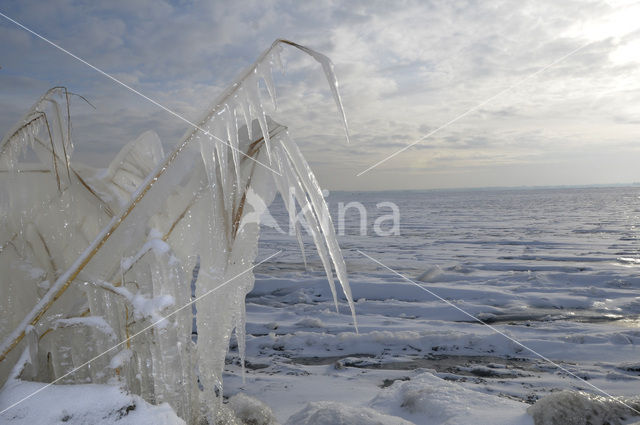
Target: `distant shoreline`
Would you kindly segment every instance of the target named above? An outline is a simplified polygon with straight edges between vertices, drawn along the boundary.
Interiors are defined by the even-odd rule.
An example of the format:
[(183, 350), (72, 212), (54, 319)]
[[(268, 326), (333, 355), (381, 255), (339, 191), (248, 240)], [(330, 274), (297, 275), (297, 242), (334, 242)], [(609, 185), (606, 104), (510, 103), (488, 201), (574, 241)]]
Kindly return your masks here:
[(476, 187), (444, 188), (420, 189), (395, 189), (373, 190), (330, 190), (331, 193), (364, 193), (407, 192), (415, 193), (422, 192), (458, 192), (507, 191), (530, 190), (551, 190), (574, 189), (600, 189), (613, 188), (636, 187), (640, 188), (640, 182), (634, 182), (632, 183), (591, 184), (583, 185), (551, 185), (529, 186), (498, 186)]

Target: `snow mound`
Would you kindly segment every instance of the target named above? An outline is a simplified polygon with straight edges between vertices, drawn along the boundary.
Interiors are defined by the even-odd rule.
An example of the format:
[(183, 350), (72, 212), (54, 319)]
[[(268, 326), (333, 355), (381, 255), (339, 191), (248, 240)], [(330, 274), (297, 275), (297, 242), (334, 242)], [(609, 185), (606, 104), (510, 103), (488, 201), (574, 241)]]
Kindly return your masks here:
[(626, 420), (639, 414), (629, 408), (640, 410), (640, 398), (623, 400), (599, 396), (577, 391), (563, 391), (553, 393), (537, 401), (533, 406), (529, 407), (527, 411), (534, 419), (535, 425), (580, 425), (584, 424), (599, 425), (620, 425)]
[(411, 425), (411, 423), (401, 418), (380, 413), (370, 408), (349, 406), (341, 403), (324, 401), (326, 402), (314, 402), (310, 403), (300, 411), (289, 418), (286, 425)]
[(417, 424), (428, 425), (497, 425), (501, 424), (510, 425), (530, 425), (534, 422), (525, 413), (526, 404), (519, 402), (466, 389), (458, 384), (452, 383), (437, 377), (430, 373), (423, 373), (408, 381), (396, 382), (372, 400), (370, 406), (377, 410), (405, 418)]
[(227, 405), (233, 412), (242, 425), (279, 425), (274, 414), (269, 406), (257, 399), (246, 395), (242, 393), (238, 393), (230, 398)]
[(425, 282), (432, 282), (436, 281), (439, 276), (442, 275), (442, 270), (439, 265), (435, 265), (435, 266), (427, 268), (417, 279), (418, 281)]
[(326, 326), (320, 319), (312, 317), (305, 317), (294, 324), (294, 326), (306, 328), (325, 328)]
[[(0, 423), (10, 425), (48, 425), (52, 424), (79, 425), (95, 424), (108, 425), (185, 425), (184, 421), (178, 417), (168, 404), (152, 405), (146, 402), (139, 396), (126, 393), (117, 386), (92, 384), (62, 385), (52, 385), (43, 390), (46, 384), (22, 381), (11, 381), (0, 393), (0, 411), (8, 410), (0, 415)], [(36, 391), (40, 391), (32, 397), (25, 400), (13, 408), (8, 408)]]

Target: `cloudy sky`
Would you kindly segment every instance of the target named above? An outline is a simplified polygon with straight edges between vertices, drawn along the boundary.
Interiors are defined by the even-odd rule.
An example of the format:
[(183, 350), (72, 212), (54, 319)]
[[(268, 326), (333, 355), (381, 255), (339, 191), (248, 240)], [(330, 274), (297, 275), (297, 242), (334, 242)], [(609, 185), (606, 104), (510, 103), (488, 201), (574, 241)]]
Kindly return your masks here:
[[(350, 1), (137, 1), (106, 2), (55, 0), (45, 2), (4, 0), (0, 11), (194, 122), (234, 78), (277, 38), (288, 38), (327, 54), (334, 61), (351, 130), (351, 144), (347, 145), (329, 91), (319, 65), (295, 51), (285, 50), (286, 74), (276, 78), (281, 101), (275, 118), (287, 125), (324, 186), (330, 189), (419, 189), (459, 187), (598, 184), (640, 182), (640, 4), (624, 0), (568, 1)], [(96, 165), (106, 164), (119, 148), (145, 130), (154, 129), (170, 149), (186, 130), (188, 125), (37, 38), (0, 16), (0, 133), (6, 132), (46, 89), (59, 84), (90, 99), (96, 111), (74, 99), (73, 114), (77, 159)], [(434, 134), (363, 174), (358, 174), (429, 133)]]

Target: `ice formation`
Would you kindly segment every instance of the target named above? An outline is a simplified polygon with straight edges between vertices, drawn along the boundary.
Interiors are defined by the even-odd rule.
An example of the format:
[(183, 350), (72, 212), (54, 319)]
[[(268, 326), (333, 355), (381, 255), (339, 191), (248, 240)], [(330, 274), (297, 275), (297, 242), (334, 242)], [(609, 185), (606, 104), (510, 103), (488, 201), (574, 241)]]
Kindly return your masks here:
[(279, 425), (275, 416), (272, 411), (267, 405), (256, 399), (241, 393), (239, 393), (229, 398), (227, 405), (233, 412), (236, 418), (244, 424), (259, 425)]
[(532, 425), (532, 419), (524, 412), (526, 404), (513, 400), (468, 389), (457, 383), (445, 380), (429, 372), (423, 372), (413, 377), (408, 381), (397, 381), (380, 393), (368, 405), (377, 411), (402, 418), (416, 424), (467, 425), (487, 424), (498, 425)]
[(631, 418), (639, 416), (640, 404), (640, 398), (616, 398), (599, 396), (579, 391), (560, 391), (543, 397), (526, 410), (533, 418), (536, 425), (553, 425), (560, 424), (567, 425), (598, 424), (621, 425)]
[[(269, 205), (279, 190), (286, 199), (292, 187), (296, 202), (286, 204), (288, 208), (304, 207), (305, 214), (337, 304), (333, 273), (337, 276), (355, 319), (346, 269), (322, 193), (309, 166), (284, 126), (270, 120), (261, 84), (275, 107), (276, 95), (271, 73), (281, 63), (279, 55), (282, 44), (292, 45), (314, 57), (325, 71), (340, 113), (345, 118), (331, 64), (327, 57), (291, 42), (278, 40), (234, 83), (166, 158), (157, 135), (148, 131), (126, 146), (105, 170), (97, 170), (71, 162), (73, 150), (69, 104), (73, 96), (63, 87), (49, 90), (0, 142), (0, 227), (0, 265), (4, 273), (0, 306), (0, 385), (6, 381), (21, 352), (28, 348), (30, 359), (20, 378), (43, 382), (70, 383), (118, 383), (152, 404), (169, 403), (180, 417), (193, 424), (204, 419), (212, 423), (222, 400), (222, 372), (231, 334), (235, 329), (242, 357), (245, 314), (244, 299), (255, 283), (250, 269), (256, 258), (259, 222), (244, 218), (260, 216), (246, 197), (252, 193)], [(194, 310), (183, 307), (190, 303), (195, 286), (197, 343), (191, 337)]]

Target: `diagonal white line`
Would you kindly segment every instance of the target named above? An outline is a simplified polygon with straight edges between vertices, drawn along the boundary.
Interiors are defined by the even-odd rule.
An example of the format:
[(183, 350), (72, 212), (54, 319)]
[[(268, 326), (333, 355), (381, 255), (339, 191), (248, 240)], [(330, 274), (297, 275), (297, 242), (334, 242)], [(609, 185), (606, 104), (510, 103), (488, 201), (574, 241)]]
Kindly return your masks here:
[(0, 411), (0, 415), (51, 386), (80, 369), (88, 365), (94, 361), (124, 344), (137, 336), (141, 334), (184, 309), (192, 305), (199, 300), (207, 296), (231, 282), (240, 276), (250, 271), (274, 257), (282, 252), (280, 249), (279, 251), (269, 256), (258, 263), (245, 270), (212, 289), (195, 298), (167, 315), (156, 321), (124, 340), (75, 368), (25, 397)]
[(536, 76), (557, 64), (565, 60), (579, 51), (596, 42), (595, 41), (591, 41), (582, 45), (550, 63), (513, 84), (488, 98), (480, 103), (457, 116), (439, 127), (426, 134), (417, 140), (394, 152), (356, 175), (358, 177), (364, 174), (419, 143), (420, 143), (431, 136), (477, 110), (507, 92), (523, 84), (528, 80)]
[(19, 22), (0, 12), (0, 15), (14, 24), (44, 41), (52, 46), (77, 60), (118, 84), (122, 86), (158, 107), (162, 109), (198, 130), (204, 132), (202, 133), (219, 141), (233, 150), (266, 168), (276, 174), (281, 176), (281, 173), (258, 160), (248, 155), (194, 123), (183, 116), (166, 107), (153, 99), (147, 96), (130, 86), (113, 76), (79, 57), (43, 36), (27, 27)]
[(409, 282), (443, 302), (456, 309), (472, 319), (487, 327), (497, 333), (530, 352), (559, 369), (577, 379), (583, 383), (591, 387), (600, 393), (619, 403), (640, 415), (640, 411), (628, 405), (628, 404), (573, 373), (545, 356), (530, 348), (491, 325), (485, 322), (468, 312), (421, 285), (416, 282), (384, 264), (376, 259), (359, 250), (356, 251), (396, 275)]

